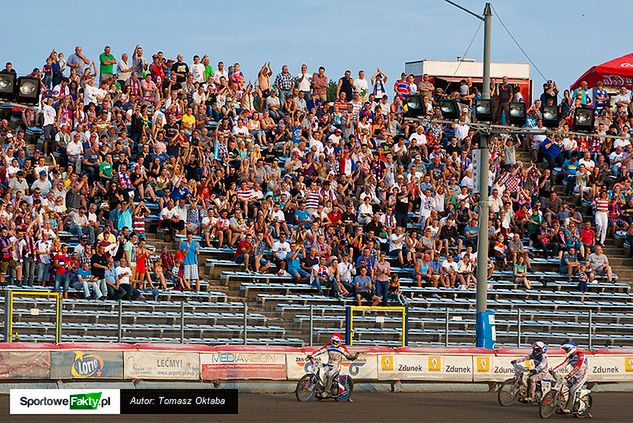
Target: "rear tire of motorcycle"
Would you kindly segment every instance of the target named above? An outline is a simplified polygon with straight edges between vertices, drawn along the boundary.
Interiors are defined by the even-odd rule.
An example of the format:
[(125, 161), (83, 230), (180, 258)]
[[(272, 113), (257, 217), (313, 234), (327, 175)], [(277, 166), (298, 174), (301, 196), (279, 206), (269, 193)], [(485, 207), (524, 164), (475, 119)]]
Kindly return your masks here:
[(555, 391), (549, 391), (543, 398), (539, 405), (539, 416), (544, 419), (548, 418), (553, 415), (556, 410), (557, 406), (558, 399)]
[(590, 416), (590, 413), (592, 405), (592, 396), (590, 393), (588, 396), (587, 394), (585, 408), (582, 412), (575, 413), (575, 416), (579, 418), (586, 418)]
[(336, 396), (335, 399), (337, 401), (349, 401), (351, 397), (353, 390), (353, 385), (354, 387), (353, 381), (350, 376), (345, 376), (342, 382), (345, 385), (347, 385), (348, 389), (342, 394)]
[(310, 401), (314, 396), (314, 391), (311, 389), (309, 389), (311, 382), (312, 375), (306, 374), (298, 381), (295, 391), (295, 395), (298, 401), (303, 402)]
[(515, 378), (511, 378), (502, 383), (498, 391), (498, 401), (501, 406), (508, 407), (512, 405), (517, 401), (519, 393), (519, 389), (515, 385)]

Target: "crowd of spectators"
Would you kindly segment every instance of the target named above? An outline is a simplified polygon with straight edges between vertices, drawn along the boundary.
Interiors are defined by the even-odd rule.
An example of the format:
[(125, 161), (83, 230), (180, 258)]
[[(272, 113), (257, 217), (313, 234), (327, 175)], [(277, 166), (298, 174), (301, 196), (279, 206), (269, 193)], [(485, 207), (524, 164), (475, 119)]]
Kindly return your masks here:
[[(613, 279), (608, 260), (600, 248), (609, 234), (625, 230), (633, 240), (632, 152), (629, 130), (633, 117), (630, 93), (624, 87), (611, 104), (602, 86), (592, 94), (585, 86), (559, 96), (558, 87), (550, 80), (528, 108), (525, 128), (542, 129), (542, 105), (559, 105), (563, 118), (556, 133), (514, 136), (503, 133), (490, 137), (490, 233), (480, 234), (472, 152), (481, 142), (472, 106), (481, 93), (470, 78), (453, 87), (436, 88), (431, 78), (402, 74), (393, 84), (379, 67), (367, 81), (364, 70), (332, 78), (323, 66), (313, 70), (304, 65), (294, 73), (284, 64), (277, 74), (269, 62), (262, 66), (251, 84), (238, 63), (213, 65), (208, 55), (170, 59), (161, 52), (148, 55), (139, 44), (130, 56), (104, 48), (96, 63), (78, 46), (68, 58), (53, 50), (42, 68), (30, 73), (43, 81), (39, 108), (14, 109), (12, 119), (0, 121), (1, 248), (0, 277), (25, 286), (51, 284), (65, 292), (74, 285), (90, 298), (133, 299), (165, 289), (200, 290), (197, 256), (203, 247), (234, 248), (234, 260), (250, 272), (274, 271), (315, 287), (315, 291), (372, 303), (405, 302), (394, 267), (409, 268), (415, 284), (439, 287), (474, 287), (478, 236), (490, 237), (489, 276), (497, 267), (512, 270), (516, 284), (531, 288), (531, 260), (538, 255), (559, 260), (562, 274), (578, 279), (582, 290), (600, 274)], [(491, 85), (495, 122), (507, 123), (509, 101), (526, 101), (506, 77)], [(144, 238), (156, 204), (158, 227), (170, 242), (177, 235), (187, 235), (175, 255), (166, 249), (152, 252)], [(596, 113), (596, 136), (579, 136), (566, 133), (577, 106), (594, 105)], [(428, 119), (404, 120), (406, 95), (423, 94)], [(463, 109), (456, 123), (442, 124), (437, 99), (455, 98)], [(59, 234), (66, 230), (81, 240), (71, 253)], [(42, 137), (35, 149), (29, 145), (26, 134), (41, 128)], [(574, 201), (562, 202), (554, 187), (560, 183)], [(517, 159), (520, 148), (531, 153), (532, 162)], [(592, 209), (594, 220), (583, 220), (582, 208)], [(11, 63), (1, 72), (15, 72)]]

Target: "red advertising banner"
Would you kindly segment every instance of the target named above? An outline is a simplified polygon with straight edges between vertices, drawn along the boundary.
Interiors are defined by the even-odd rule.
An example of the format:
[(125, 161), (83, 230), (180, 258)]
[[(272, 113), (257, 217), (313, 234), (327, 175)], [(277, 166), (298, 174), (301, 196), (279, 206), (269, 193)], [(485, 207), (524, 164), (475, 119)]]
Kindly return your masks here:
[(286, 380), (286, 355), (282, 353), (270, 352), (253, 352), (228, 351), (205, 354), (200, 354), (201, 370), (202, 380), (247, 380), (251, 379), (270, 380)]
[(51, 353), (47, 351), (13, 351), (7, 352), (0, 352), (0, 379), (47, 379), (50, 377), (51, 360)]

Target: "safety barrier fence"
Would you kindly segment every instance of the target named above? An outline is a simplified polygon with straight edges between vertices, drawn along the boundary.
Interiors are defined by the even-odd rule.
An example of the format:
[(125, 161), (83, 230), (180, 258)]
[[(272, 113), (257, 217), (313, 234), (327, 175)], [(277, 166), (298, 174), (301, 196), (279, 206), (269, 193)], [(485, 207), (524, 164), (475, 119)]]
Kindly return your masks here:
[[(0, 345), (0, 380), (96, 380), (235, 381), (258, 380), (293, 381), (299, 379), (309, 368), (306, 358), (315, 348), (260, 347), (248, 346), (223, 346), (83, 343), (66, 344), (12, 343)], [(362, 352), (358, 361), (343, 363), (343, 370), (357, 380), (380, 382), (400, 381), (409, 382), (500, 382), (514, 375), (510, 361), (527, 354), (530, 350), (509, 348), (493, 350), (474, 348), (445, 348), (441, 347), (417, 348), (353, 348), (352, 352)], [(633, 382), (633, 350), (606, 349), (589, 351), (589, 382)], [(564, 357), (561, 350), (550, 351), (550, 362), (557, 365)]]
[[(561, 325), (564, 329), (576, 331), (576, 341), (583, 347), (593, 348), (596, 337), (605, 345), (604, 333), (609, 331), (608, 327), (594, 321), (594, 314), (592, 310), (575, 314), (573, 325), (552, 321), (551, 318), (560, 318), (560, 312), (538, 311), (538, 317), (519, 308), (515, 310), (493, 310), (496, 319), (505, 326), (503, 345), (519, 347), (529, 345), (532, 334), (524, 328), (530, 325), (552, 326)], [(0, 342), (20, 341), (20, 334), (17, 329), (14, 320), (15, 311), (12, 305), (14, 298), (25, 297), (55, 297), (56, 303), (30, 303), (28, 320), (35, 316), (42, 316), (41, 320), (55, 325), (55, 341), (64, 342), (64, 328), (63, 311), (63, 300), (58, 292), (46, 291), (38, 292), (5, 290), (4, 321), (9, 323), (1, 325)], [(344, 312), (346, 341), (351, 344), (354, 340), (354, 328), (367, 326), (367, 322), (354, 323), (354, 318), (364, 313), (377, 313), (375, 322), (385, 323), (385, 318), (378, 313), (390, 312), (389, 316), (398, 319), (402, 334), (400, 340), (403, 347), (409, 344), (409, 307), (396, 307), (346, 306)], [(256, 326), (262, 322), (262, 315), (250, 310), (247, 303), (230, 305), (232, 315), (231, 328), (227, 327), (226, 332), (234, 332), (244, 346), (252, 343), (264, 328)], [(459, 334), (455, 330), (463, 329), (469, 321), (474, 322), (476, 315), (475, 311), (453, 310), (446, 307), (437, 321), (445, 326), (438, 333), (445, 347), (458, 346)], [(181, 344), (192, 342), (190, 332), (200, 325), (191, 323), (193, 307), (182, 300), (177, 307), (178, 311), (171, 314), (173, 321), (170, 325), (170, 338)], [(125, 342), (127, 335), (124, 330), (128, 325), (125, 320), (139, 316), (136, 309), (119, 300), (115, 310), (100, 317), (117, 317), (109, 333), (116, 342)], [(313, 346), (318, 334), (315, 329), (315, 323), (327, 308), (311, 305), (304, 311), (308, 318), (308, 326), (305, 340), (308, 345)], [(98, 334), (97, 330), (92, 332), (88, 326), (88, 334)], [(224, 303), (217, 303), (218, 308), (227, 305)], [(148, 326), (146, 333), (153, 328), (160, 331), (152, 326)]]

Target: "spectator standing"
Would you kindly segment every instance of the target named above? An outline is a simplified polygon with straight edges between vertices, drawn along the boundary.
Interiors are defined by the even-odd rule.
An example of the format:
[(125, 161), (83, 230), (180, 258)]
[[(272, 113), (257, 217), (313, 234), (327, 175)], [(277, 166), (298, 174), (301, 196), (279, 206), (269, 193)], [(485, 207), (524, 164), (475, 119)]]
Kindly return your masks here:
[(375, 296), (381, 299), (383, 305), (387, 305), (389, 289), (389, 286), (391, 278), (391, 272), (390, 263), (386, 260), (386, 256), (385, 252), (380, 252), (379, 257), (374, 267), (375, 283)]
[(327, 100), (327, 90), (329, 81), (325, 73), (325, 69), (322, 65), (315, 74), (312, 75), (312, 89), (317, 99), (323, 102)]
[(114, 66), (117, 62), (114, 55), (111, 52), (110, 46), (105, 46), (104, 52), (99, 55), (100, 66), (99, 71), (100, 75), (99, 80), (100, 83), (108, 80), (114, 76)]
[(184, 256), (184, 277), (190, 287), (191, 283), (195, 281), (196, 288), (196, 292), (200, 292), (200, 280), (198, 272), (198, 257), (200, 249), (200, 244), (198, 240), (193, 239), (193, 233), (188, 232), (185, 240), (180, 245), (179, 250), (183, 252)]
[(306, 64), (302, 64), (300, 72), (295, 78), (299, 92), (299, 95), (307, 102), (310, 97), (310, 93), (312, 82), (312, 75), (308, 73), (308, 69)]
[(360, 274), (354, 277), (354, 290), (356, 297), (357, 305), (361, 307), (362, 299), (364, 299), (369, 302), (373, 302), (372, 293), (372, 283), (371, 278), (368, 276), (367, 267), (363, 265), (360, 269)]
[(280, 102), (283, 103), (290, 97), (293, 86), (294, 88), (295, 81), (294, 77), (289, 73), (287, 65), (283, 65), (280, 73), (276, 77), (274, 82), (274, 86), (278, 93)]
[(75, 52), (67, 58), (66, 64), (71, 70), (75, 70), (77, 75), (83, 75), (84, 71), (86, 65), (90, 65), (90, 61), (86, 57), (83, 52), (82, 46), (75, 46)]
[(54, 267), (55, 269), (54, 286), (55, 291), (62, 291), (64, 298), (68, 298), (68, 291), (70, 287), (70, 271), (69, 267), (70, 263), (70, 257), (67, 251), (67, 244), (62, 244), (61, 249), (54, 257)]
[(604, 190), (600, 192), (599, 198), (594, 199), (595, 220), (597, 231), (596, 237), (599, 244), (604, 245), (608, 229), (608, 222), (609, 202), (608, 193)]

